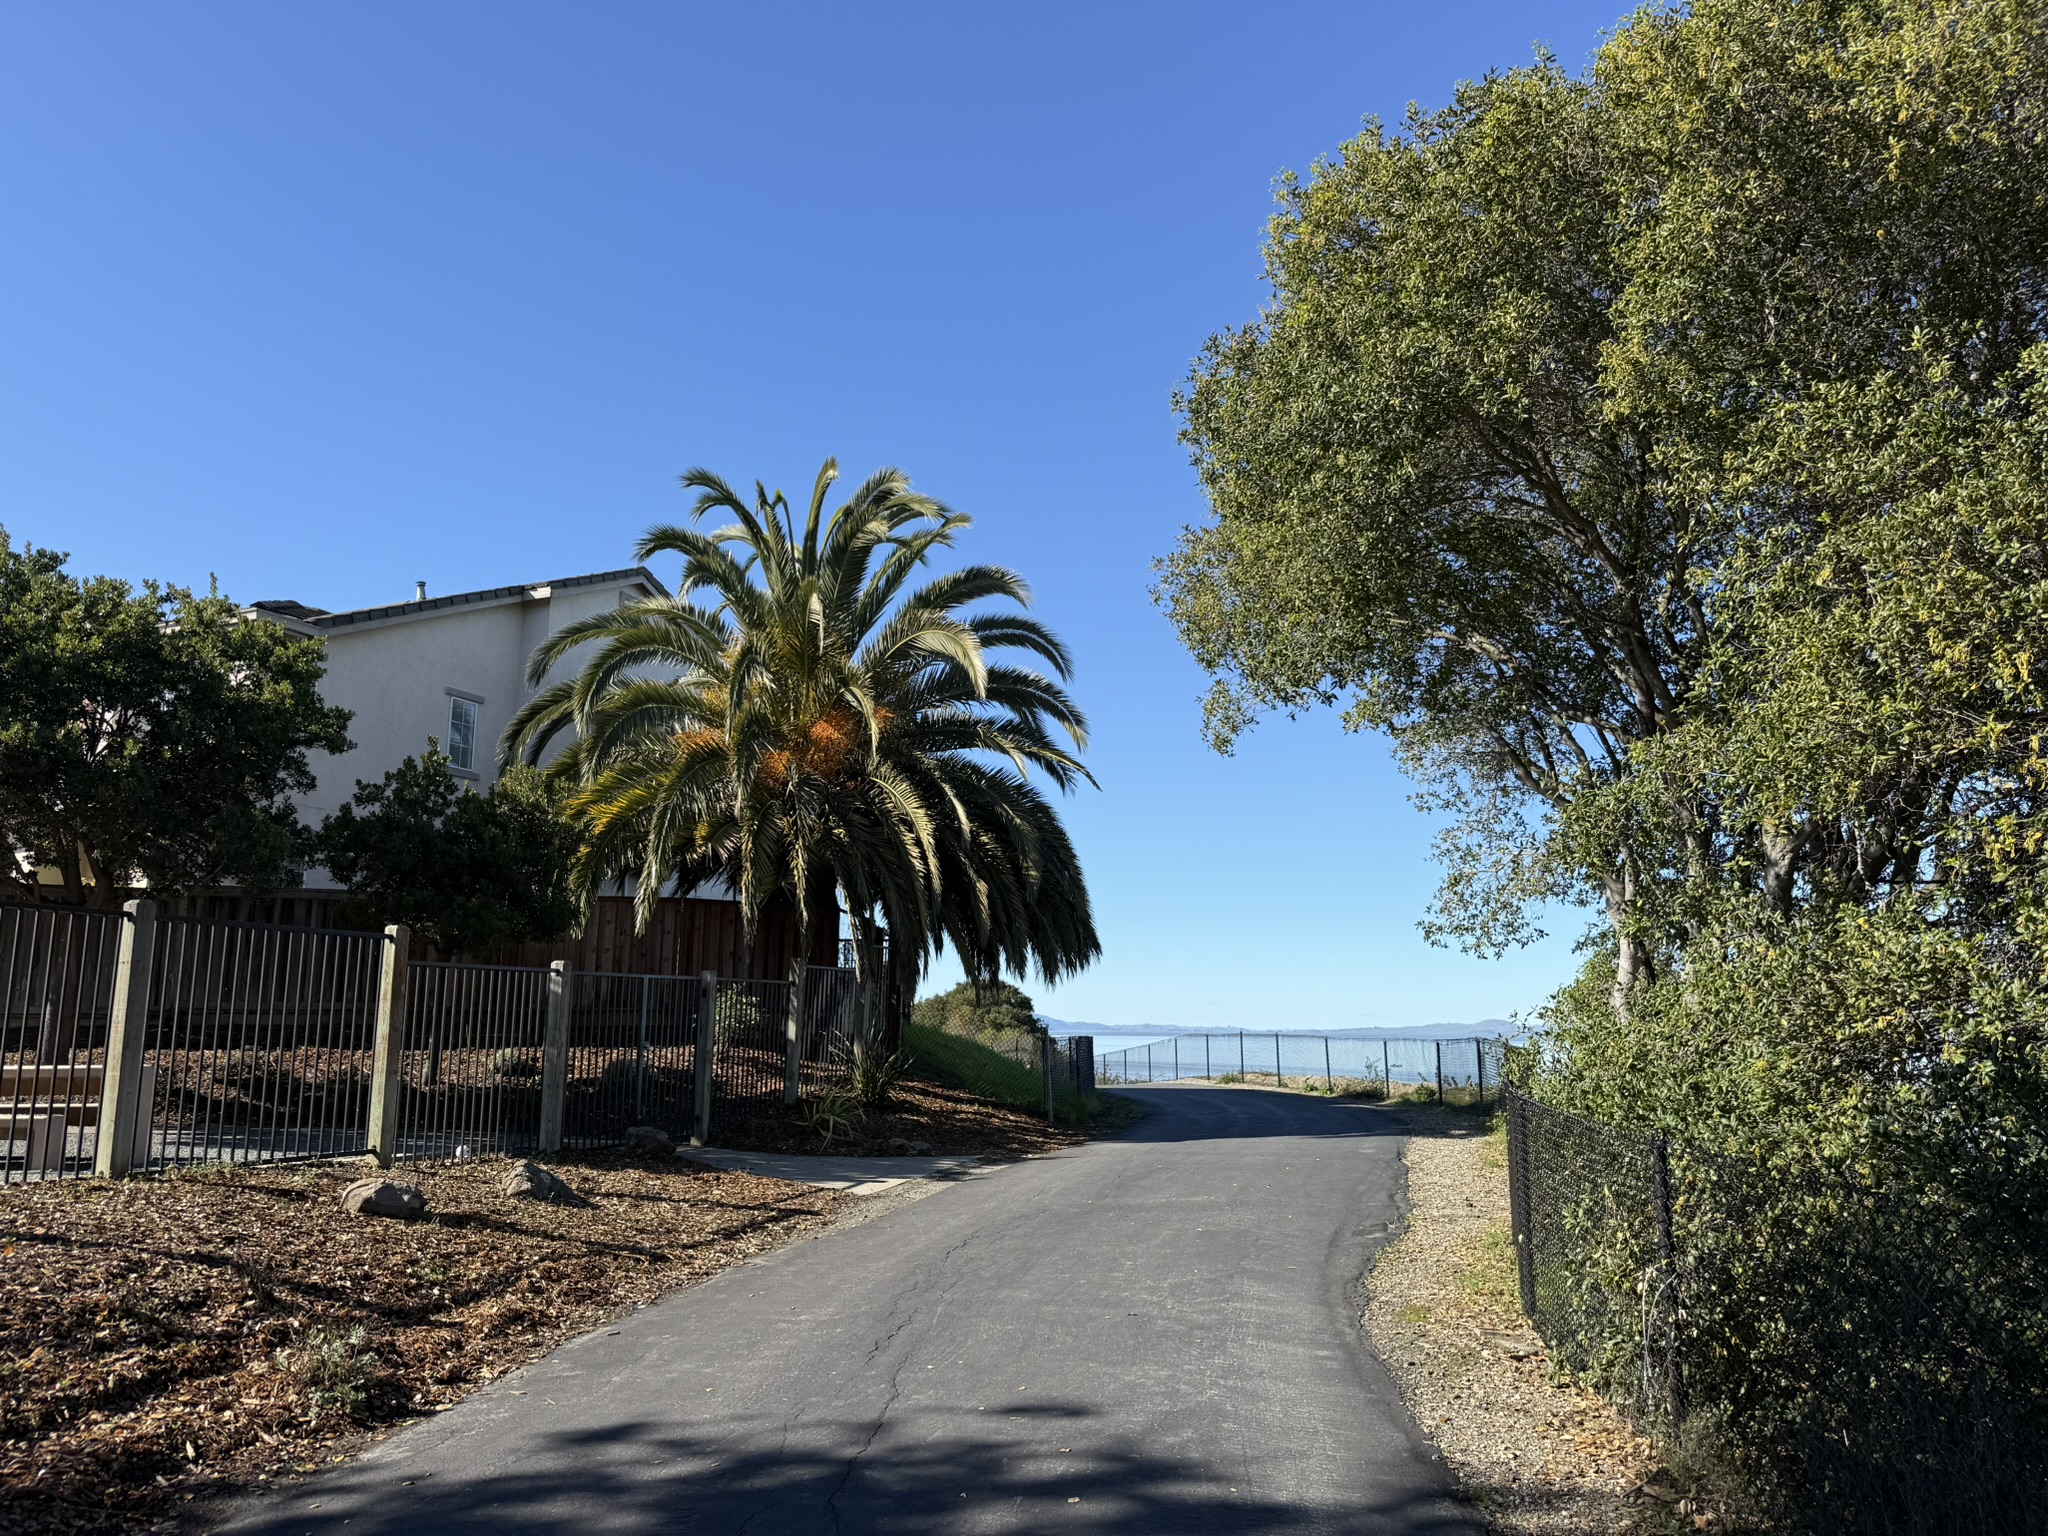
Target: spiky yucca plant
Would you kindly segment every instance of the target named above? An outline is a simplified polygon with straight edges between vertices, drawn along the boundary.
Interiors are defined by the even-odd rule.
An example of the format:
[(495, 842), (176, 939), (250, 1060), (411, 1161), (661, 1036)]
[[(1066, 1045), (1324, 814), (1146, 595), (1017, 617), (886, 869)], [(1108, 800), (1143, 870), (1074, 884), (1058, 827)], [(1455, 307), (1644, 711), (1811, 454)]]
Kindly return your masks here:
[[(1085, 719), (1060, 685), (1071, 673), (1067, 648), (1041, 624), (1017, 612), (961, 612), (986, 600), (1028, 606), (1028, 588), (1013, 572), (977, 564), (911, 584), (971, 520), (914, 491), (899, 470), (878, 471), (828, 518), (823, 510), (838, 467), (825, 462), (799, 529), (786, 499), (758, 485), (751, 505), (708, 470), (688, 472), (696, 521), (722, 511), (735, 520), (720, 529), (660, 525), (640, 541), (639, 560), (676, 552), (685, 562), (675, 597), (641, 600), (563, 627), (532, 657), (535, 687), (572, 650), (596, 643), (580, 673), (542, 690), (508, 727), (502, 753), (537, 761), (562, 733), (573, 736), (552, 767), (578, 785), (570, 804), (588, 830), (575, 875), (586, 897), (614, 878), (634, 878), (643, 924), (665, 884), (721, 879), (737, 891), (750, 937), (767, 902), (779, 892), (793, 900), (808, 951), (840, 899), (870, 968), (884, 927), (905, 981), (944, 943), (978, 976), (1036, 969), (1050, 981), (1084, 966), (1100, 952), (1080, 863), (1052, 804), (1030, 780), (1035, 769), (1063, 791), (1084, 780)], [(996, 655), (1026, 652), (1056, 675)]]

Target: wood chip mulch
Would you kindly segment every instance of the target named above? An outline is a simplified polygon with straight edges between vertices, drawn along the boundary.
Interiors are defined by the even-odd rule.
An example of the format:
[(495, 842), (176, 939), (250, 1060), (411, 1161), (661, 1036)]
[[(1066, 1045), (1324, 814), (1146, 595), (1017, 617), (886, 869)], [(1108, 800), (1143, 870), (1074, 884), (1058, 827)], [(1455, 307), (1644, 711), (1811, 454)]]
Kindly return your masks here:
[(0, 1192), (0, 1533), (138, 1530), (236, 1485), (293, 1479), (360, 1448), (370, 1430), (434, 1412), (571, 1337), (674, 1289), (830, 1224), (845, 1197), (783, 1181), (707, 1170), (678, 1160), (588, 1155), (554, 1165), (587, 1205), (542, 1205), (500, 1194), (503, 1159), (401, 1168), (393, 1176), (424, 1189), (430, 1217), (415, 1223), (345, 1214), (337, 1197), (364, 1170), (359, 1163), (208, 1171), (151, 1179), (41, 1183)]
[(1413, 1417), (1437, 1446), (1466, 1496), (1502, 1536), (1634, 1536), (1729, 1528), (1681, 1498), (1650, 1445), (1595, 1393), (1553, 1374), (1539, 1339), (1519, 1313), (1508, 1217), (1504, 1139), (1475, 1114), (1403, 1106), (1400, 1112), (1412, 1133), (1406, 1149), (1410, 1211), (1404, 1233), (1382, 1253), (1366, 1281), (1364, 1322), (1373, 1343), (1392, 1371)]

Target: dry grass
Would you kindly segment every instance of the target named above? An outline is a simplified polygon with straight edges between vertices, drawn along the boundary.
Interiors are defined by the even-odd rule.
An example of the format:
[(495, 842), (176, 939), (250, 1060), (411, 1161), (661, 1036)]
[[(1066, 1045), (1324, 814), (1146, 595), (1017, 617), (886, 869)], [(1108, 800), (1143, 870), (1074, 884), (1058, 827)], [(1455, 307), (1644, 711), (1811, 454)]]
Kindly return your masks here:
[(775, 1180), (701, 1169), (672, 1159), (652, 1163), (592, 1155), (556, 1167), (589, 1204), (548, 1207), (499, 1195), (502, 1160), (425, 1166), (396, 1175), (425, 1189), (431, 1218), (414, 1224), (344, 1214), (337, 1195), (364, 1170), (357, 1164), (212, 1171), (128, 1182), (51, 1183), (0, 1191), (0, 1454), (0, 1532), (132, 1530), (236, 1483), (291, 1478), (346, 1456), (370, 1428), (441, 1410), (476, 1387), (622, 1312), (827, 1224), (844, 1197)]

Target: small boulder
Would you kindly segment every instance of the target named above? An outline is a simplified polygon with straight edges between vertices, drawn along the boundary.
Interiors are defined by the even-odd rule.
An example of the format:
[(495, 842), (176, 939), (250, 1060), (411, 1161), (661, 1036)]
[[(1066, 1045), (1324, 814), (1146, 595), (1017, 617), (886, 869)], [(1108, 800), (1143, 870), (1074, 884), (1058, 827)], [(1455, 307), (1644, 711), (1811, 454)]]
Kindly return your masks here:
[(892, 1136), (886, 1144), (891, 1152), (907, 1155), (928, 1155), (932, 1150), (931, 1144), (925, 1141)]
[(355, 1181), (342, 1192), (341, 1206), (352, 1214), (364, 1214), (408, 1220), (421, 1218), (426, 1214), (426, 1199), (421, 1189), (383, 1177), (372, 1177)]
[(624, 1145), (627, 1152), (635, 1155), (655, 1157), (672, 1156), (676, 1151), (675, 1144), (668, 1134), (658, 1128), (650, 1126), (635, 1126), (627, 1129), (624, 1134)]
[(507, 1196), (565, 1205), (580, 1205), (585, 1203), (567, 1183), (551, 1170), (533, 1160), (519, 1159), (511, 1164), (501, 1182), (501, 1192)]

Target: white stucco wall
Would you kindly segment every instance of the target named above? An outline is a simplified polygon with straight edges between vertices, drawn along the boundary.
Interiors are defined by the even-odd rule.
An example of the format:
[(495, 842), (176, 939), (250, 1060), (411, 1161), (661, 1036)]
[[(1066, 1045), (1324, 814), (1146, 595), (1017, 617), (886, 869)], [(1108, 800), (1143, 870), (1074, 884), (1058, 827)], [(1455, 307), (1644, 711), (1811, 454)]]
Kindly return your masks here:
[[(548, 591), (545, 597), (514, 597), (365, 621), (325, 631), (327, 670), (320, 689), (327, 702), (351, 710), (350, 752), (311, 755), (318, 786), (297, 804), (301, 820), (313, 827), (351, 798), (359, 781), (375, 781), (436, 739), (447, 749), (451, 689), (478, 702), (474, 773), (463, 778), (481, 790), (496, 781), (498, 742), (515, 711), (532, 696), (524, 675), (533, 648), (562, 624), (652, 592), (630, 579)], [(307, 871), (308, 890), (332, 888), (325, 870)], [(575, 671), (580, 659), (572, 653), (549, 677)]]

